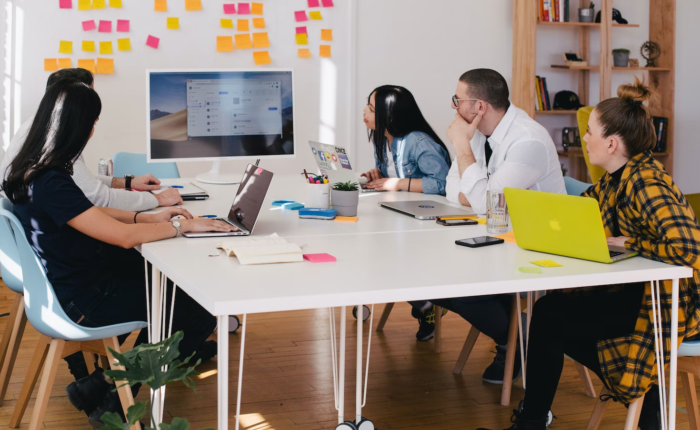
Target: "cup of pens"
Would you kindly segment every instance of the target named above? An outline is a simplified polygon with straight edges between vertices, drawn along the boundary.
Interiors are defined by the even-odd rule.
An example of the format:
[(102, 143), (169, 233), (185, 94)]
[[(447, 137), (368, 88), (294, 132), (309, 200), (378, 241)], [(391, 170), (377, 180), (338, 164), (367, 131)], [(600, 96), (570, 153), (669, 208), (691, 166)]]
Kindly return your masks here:
[(308, 182), (307, 186), (307, 196), (304, 205), (308, 208), (315, 208), (326, 209), (330, 208), (330, 185), (328, 179), (327, 179), (320, 175), (310, 174), (305, 171), (304, 174)]

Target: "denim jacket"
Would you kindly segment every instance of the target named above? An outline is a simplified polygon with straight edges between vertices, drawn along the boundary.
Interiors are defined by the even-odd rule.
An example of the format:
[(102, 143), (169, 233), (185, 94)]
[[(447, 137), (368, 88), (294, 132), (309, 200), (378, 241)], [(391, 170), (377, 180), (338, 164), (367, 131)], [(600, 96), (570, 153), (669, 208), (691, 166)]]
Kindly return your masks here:
[[(397, 177), (402, 178), (413, 178), (422, 179), (423, 193), (445, 195), (446, 178), (450, 168), (447, 152), (429, 136), (422, 132), (413, 132), (405, 136), (394, 138), (391, 150)], [(375, 160), (376, 166), (382, 173), (383, 177), (389, 177), (387, 170), (387, 163), (377, 159), (375, 151)], [(386, 158), (386, 146), (384, 145), (384, 154)]]

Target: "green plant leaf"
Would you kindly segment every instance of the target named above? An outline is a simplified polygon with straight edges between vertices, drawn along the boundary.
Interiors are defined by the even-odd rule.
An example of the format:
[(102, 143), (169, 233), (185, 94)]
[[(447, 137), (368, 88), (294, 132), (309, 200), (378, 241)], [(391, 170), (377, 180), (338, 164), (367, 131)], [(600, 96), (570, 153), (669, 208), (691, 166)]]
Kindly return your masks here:
[(100, 430), (129, 430), (131, 426), (129, 423), (124, 423), (120, 415), (114, 412), (105, 413), (101, 418), (104, 425)]
[(163, 423), (159, 426), (161, 430), (189, 430), (190, 424), (186, 419), (180, 418), (174, 418), (170, 424)]
[(333, 186), (333, 190), (340, 191), (354, 191), (358, 190), (358, 183), (352, 182), (353, 181), (349, 181), (347, 182), (343, 182), (335, 183)]
[(133, 425), (140, 420), (146, 415), (147, 411), (147, 402), (136, 402), (134, 405), (129, 407), (127, 411), (126, 417), (129, 424)]

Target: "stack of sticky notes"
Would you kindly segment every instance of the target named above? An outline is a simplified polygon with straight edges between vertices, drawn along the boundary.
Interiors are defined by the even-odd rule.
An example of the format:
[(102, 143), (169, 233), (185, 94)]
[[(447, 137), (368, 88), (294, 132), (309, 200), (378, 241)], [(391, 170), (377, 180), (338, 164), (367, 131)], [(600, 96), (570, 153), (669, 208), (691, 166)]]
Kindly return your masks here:
[(338, 216), (335, 218), (335, 222), (342, 222), (353, 223), (357, 222), (359, 218), (357, 216), (351, 217)]

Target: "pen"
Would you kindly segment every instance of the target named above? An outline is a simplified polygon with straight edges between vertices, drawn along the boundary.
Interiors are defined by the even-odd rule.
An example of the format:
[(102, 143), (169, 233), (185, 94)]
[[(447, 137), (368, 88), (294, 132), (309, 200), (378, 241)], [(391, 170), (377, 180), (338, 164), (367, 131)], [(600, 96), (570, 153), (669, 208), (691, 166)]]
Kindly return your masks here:
[(305, 168), (303, 171), (303, 172), (307, 180), (308, 180), (308, 174)]
[(171, 188), (182, 189), (185, 187), (177, 185), (173, 185), (171, 186), (169, 187)]
[(196, 217), (200, 219), (203, 218), (215, 218), (218, 216), (214, 215), (204, 215)]

